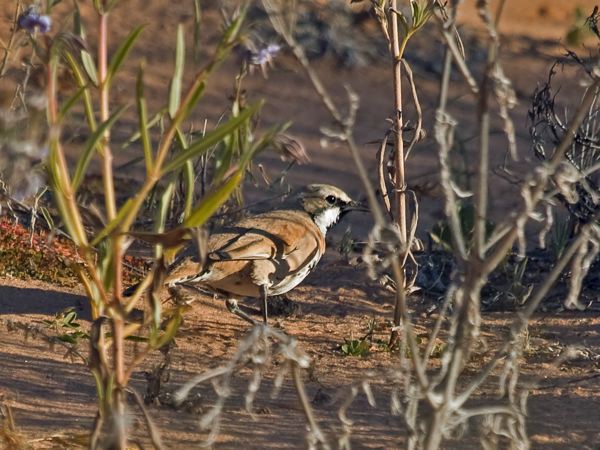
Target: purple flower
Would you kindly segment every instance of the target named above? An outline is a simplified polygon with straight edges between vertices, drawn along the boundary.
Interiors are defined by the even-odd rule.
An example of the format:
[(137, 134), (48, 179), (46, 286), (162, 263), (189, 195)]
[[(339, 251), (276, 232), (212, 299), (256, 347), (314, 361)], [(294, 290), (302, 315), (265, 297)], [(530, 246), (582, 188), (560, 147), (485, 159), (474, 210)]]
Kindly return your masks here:
[(266, 65), (271, 63), (281, 48), (278, 44), (269, 44), (268, 46), (257, 51), (250, 53), (249, 61), (251, 65), (262, 66)]
[(26, 11), (21, 14), (18, 18), (18, 28), (26, 30), (30, 33), (34, 32), (37, 27), (41, 33), (45, 33), (49, 31), (51, 27), (51, 18), (46, 15), (41, 15), (37, 12), (36, 7), (32, 5), (28, 7)]

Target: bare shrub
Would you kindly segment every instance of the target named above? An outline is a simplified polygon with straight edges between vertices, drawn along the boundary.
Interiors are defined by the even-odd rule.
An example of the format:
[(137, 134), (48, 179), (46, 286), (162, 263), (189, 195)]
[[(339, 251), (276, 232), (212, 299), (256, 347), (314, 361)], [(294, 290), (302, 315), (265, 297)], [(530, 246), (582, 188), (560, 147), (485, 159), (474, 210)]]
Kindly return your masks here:
[[(207, 444), (214, 442), (227, 401), (232, 396), (232, 376), (245, 366), (252, 371), (245, 393), (246, 408), (250, 414), (266, 368), (275, 360), (282, 361), (274, 386), (280, 389), (286, 375), (291, 375), (306, 419), (308, 448), (350, 447), (352, 427), (347, 413), (361, 388), (373, 406), (370, 382), (374, 377), (391, 385), (391, 411), (401, 417), (409, 448), (438, 449), (449, 437), (458, 436), (477, 422), (482, 447), (494, 448), (507, 441), (512, 448), (529, 448), (526, 426), (528, 392), (532, 385), (521, 380), (521, 362), (530, 319), (565, 268), (571, 264), (571, 290), (566, 300), (566, 307), (583, 307), (577, 300), (585, 276), (600, 249), (596, 185), (590, 177), (597, 167), (596, 112), (600, 69), (594, 66), (586, 70), (587, 87), (575, 111), (564, 118), (555, 113), (549, 82), (536, 92), (530, 116), (534, 150), (543, 160), (519, 183), (520, 205), (490, 231), (488, 219), (491, 120), (496, 115), (501, 121), (508, 155), (516, 160), (517, 151), (511, 112), (516, 96), (499, 58), (501, 40), (496, 28), (504, 1), (494, 15), (487, 0), (478, 0), (477, 7), (488, 36), (485, 69), (477, 76), (467, 63), (455, 22), (461, 1), (453, 2), (447, 7), (436, 0), (411, 0), (405, 13), (395, 0), (381, 0), (370, 2), (390, 49), (394, 87), (391, 126), (381, 143), (378, 172), (370, 176), (362, 161), (353, 132), (360, 98), (348, 87), (348, 110), (342, 113), (294, 36), (294, 10), (287, 1), (261, 0), (275, 30), (297, 59), (335, 123), (322, 132), (345, 143), (355, 163), (376, 222), (363, 252), (369, 273), (395, 292), (395, 306), (389, 347), (398, 347), (398, 364), (394, 371), (357, 376), (338, 412), (344, 432), (332, 440), (318, 423), (305, 391), (301, 373), (310, 363), (293, 337), (263, 324), (255, 327), (241, 340), (233, 357), (221, 366), (196, 376), (179, 391), (176, 398), (181, 402), (197, 384), (211, 381), (218, 401), (200, 420), (201, 427), (210, 430)], [(89, 53), (74, 39), (69, 47), (51, 43), (44, 66), (48, 75), (48, 111), (50, 129), (60, 129), (62, 117), (57, 104), (55, 68), (63, 59), (78, 80), (92, 138), (74, 172), (67, 167), (58, 132), (49, 136), (51, 182), (67, 230), (80, 249), (85, 264), (80, 265), (80, 276), (95, 312), (90, 337), (90, 365), (97, 382), (100, 407), (90, 446), (99, 445), (104, 423), (108, 423), (103, 444), (116, 448), (126, 448), (125, 394), (131, 394), (146, 419), (155, 448), (163, 447), (139, 396), (127, 386), (132, 373), (147, 353), (167, 344), (176, 333), (181, 316), (177, 308), (165, 319), (157, 296), (166, 258), (202, 225), (237, 187), (252, 156), (270, 142), (279, 129), (257, 140), (249, 123), (259, 106), (243, 108), (238, 101), (232, 119), (197, 140), (186, 141), (180, 129), (200, 95), (204, 81), (238, 40), (244, 8), (231, 18), (215, 55), (182, 96), (180, 72), (174, 73), (167, 119), (168, 125), (156, 149), (150, 138), (143, 91), (143, 72), (140, 68), (136, 98), (141, 146), (147, 174), (141, 188), (123, 205), (116, 204), (109, 131), (122, 111), (108, 111), (109, 82), (123, 61), (108, 64), (106, 50), (109, 5), (98, 0), (95, 4), (100, 31), (97, 70), (91, 70)], [(408, 264), (417, 266), (414, 249), (418, 211), (416, 203), (409, 209), (410, 190), (404, 172), (405, 157), (424, 135), (416, 83), (403, 56), (409, 38), (431, 17), (445, 45), (440, 95), (432, 131), (438, 154), (453, 271), (434, 325), (426, 340), (417, 339), (410, 303), (419, 268), (409, 277)], [(549, 220), (553, 199), (558, 196), (581, 221), (548, 275), (529, 291), (517, 294), (520, 307), (512, 316), (510, 328), (498, 350), (481, 349), (482, 293), (491, 275), (511, 251), (527, 255), (526, 234), (530, 222)], [(245, 137), (247, 146), (227, 150), (230, 163), (197, 207), (184, 193), (183, 224), (164, 234), (166, 208), (173, 185), (172, 172), (183, 171), (190, 196), (190, 180), (194, 179), (192, 159), (204, 153), (235, 131)], [(122, 258), (131, 236), (142, 236), (131, 229), (153, 187), (166, 178), (156, 234), (145, 235), (156, 247), (156, 264), (128, 301), (122, 295)], [(456, 67), (478, 107), (472, 119), (477, 126), (474, 192), (463, 192), (450, 165), (458, 122), (452, 115), (449, 94), (452, 72)], [(92, 236), (85, 230), (76, 194), (92, 154), (101, 162), (106, 220)], [(148, 346), (131, 361), (125, 361), (125, 339), (144, 328)], [(149, 289), (151, 314), (141, 324), (127, 323), (129, 312)], [(410, 128), (403, 114), (402, 75), (407, 79), (417, 116)], [(473, 230), (463, 230), (460, 199), (472, 195)], [(493, 382), (497, 376), (498, 398), (472, 401), (485, 383)], [(275, 143), (300, 160), (306, 160), (302, 147), (281, 136)], [(253, 49), (249, 57), (262, 69), (266, 68), (274, 48), (264, 50)], [(90, 85), (96, 75), (101, 114), (92, 113)], [(134, 30), (117, 55), (124, 58), (141, 30)], [(433, 361), (436, 344), (442, 341), (438, 361)], [(468, 364), (477, 364), (476, 374), (466, 372)], [(394, 140), (393, 153), (388, 152), (387, 139)], [(176, 141), (178, 153), (170, 154)]]
[[(397, 320), (394, 330), (400, 337), (400, 365), (397, 373), (387, 375), (395, 387), (392, 403), (396, 412), (402, 415), (408, 434), (408, 448), (438, 449), (444, 439), (460, 433), (479, 418), (481, 443), (484, 448), (495, 448), (501, 440), (508, 440), (512, 448), (529, 448), (526, 430), (527, 400), (529, 386), (520, 380), (520, 363), (529, 319), (568, 263), (573, 262), (572, 290), (566, 306), (574, 306), (582, 279), (597, 253), (598, 241), (595, 220), (587, 220), (569, 244), (548, 277), (518, 301), (524, 306), (515, 314), (510, 330), (501, 346), (473, 377), (465, 373), (466, 364), (473, 361), (480, 345), (481, 295), (490, 275), (516, 245), (521, 255), (526, 253), (525, 237), (526, 227), (530, 221), (543, 219), (551, 186), (557, 186), (563, 196), (575, 195), (584, 175), (565, 172), (565, 163), (572, 159), (572, 150), (582, 139), (576, 130), (592, 130), (596, 121), (589, 112), (594, 106), (600, 79), (591, 70), (589, 85), (574, 114), (560, 122), (552, 118), (559, 127), (545, 152), (546, 162), (532, 171), (521, 184), (521, 205), (490, 233), (487, 224), (489, 189), (490, 127), (492, 114), (496, 112), (502, 121), (508, 153), (513, 158), (517, 157), (515, 133), (510, 111), (516, 100), (510, 81), (504, 73), (499, 57), (500, 38), (496, 29), (503, 4), (494, 16), (488, 2), (483, 0), (477, 2), (478, 11), (487, 31), (487, 61), (479, 82), (467, 65), (454, 23), (460, 2), (451, 3), (448, 10), (438, 2), (411, 1), (412, 17), (403, 15), (396, 7), (396, 2), (373, 2), (373, 7), (392, 49), (396, 70), (402, 63), (401, 54), (394, 50), (399, 38), (395, 22), (399, 18), (408, 26), (418, 22), (419, 12), (431, 10), (446, 46), (440, 97), (433, 134), (438, 146), (447, 220), (450, 228), (455, 269), (446, 292), (446, 299), (426, 345), (419, 345), (414, 333), (403, 266), (410, 249), (405, 228), (389, 224), (374, 194), (370, 179), (360, 159), (352, 131), (358, 99), (348, 87), (350, 109), (346, 116), (341, 113), (295, 39), (293, 33), (293, 12), (279, 1), (263, 0), (264, 4), (275, 29), (287, 44), (305, 71), (336, 124), (338, 129), (325, 131), (328, 135), (337, 137), (346, 143), (357, 165), (357, 170), (364, 184), (376, 222), (367, 250), (367, 260), (376, 261), (383, 255), (384, 265), (372, 272), (380, 274), (382, 269), (390, 270), (395, 281), (397, 300)], [(478, 106), (474, 119), (478, 129), (472, 245), (467, 245), (464, 231), (461, 227), (458, 199), (465, 194), (457, 188), (448, 161), (454, 142), (454, 131), (457, 125), (448, 108), (448, 90), (453, 64), (457, 66)], [(470, 401), (493, 373), (498, 375), (499, 399), (472, 406)], [(432, 344), (441, 337), (446, 345), (439, 366), (431, 365)], [(401, 137), (402, 123), (396, 115), (391, 133), (396, 141)], [(379, 182), (383, 205), (390, 211), (386, 182)], [(398, 178), (391, 178), (403, 198), (407, 191)], [(402, 144), (396, 144), (396, 158), (401, 154)], [(398, 206), (398, 214), (403, 214), (404, 206)], [(395, 177), (401, 176), (396, 165)]]

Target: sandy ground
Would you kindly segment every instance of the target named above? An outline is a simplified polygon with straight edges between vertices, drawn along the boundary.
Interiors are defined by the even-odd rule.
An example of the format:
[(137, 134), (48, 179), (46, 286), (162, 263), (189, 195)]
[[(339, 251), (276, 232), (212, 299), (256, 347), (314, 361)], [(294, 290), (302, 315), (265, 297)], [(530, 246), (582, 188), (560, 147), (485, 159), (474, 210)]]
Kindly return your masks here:
[[(406, 433), (399, 418), (390, 414), (390, 387), (383, 382), (384, 374), (396, 364), (394, 355), (376, 348), (367, 357), (343, 357), (338, 348), (347, 339), (358, 338), (366, 333), (369, 320), (374, 319), (379, 323), (375, 337), (385, 341), (386, 335), (383, 319), (391, 310), (390, 299), (367, 281), (357, 269), (349, 268), (332, 255), (322, 263), (322, 274), (312, 277), (294, 292), (293, 298), (300, 306), (300, 312), (292, 317), (275, 319), (276, 324), (295, 337), (312, 360), (310, 371), (305, 374), (309, 398), (313, 399), (317, 416), (332, 442), (343, 428), (336, 414), (351, 386), (371, 371), (377, 408), (369, 406), (364, 395), (358, 395), (350, 409), (353, 448), (402, 448)], [(3, 331), (1, 335), (0, 398), (11, 407), (20, 430), (35, 441), (35, 448), (61, 448), (59, 437), (85, 432), (91, 426), (94, 412), (94, 387), (86, 367), (78, 358), (67, 360), (65, 347), (57, 345), (52, 349), (39, 335), (25, 338), (22, 331), (7, 333), (5, 327), (18, 323), (36, 327), (51, 335), (53, 330), (42, 322), (69, 305), (75, 307), (85, 327), (85, 297), (41, 283), (5, 279), (0, 293)], [(523, 380), (539, 382), (539, 388), (532, 390), (528, 402), (529, 419), (527, 428), (534, 448), (594, 448), (599, 439), (598, 376), (600, 349), (600, 320), (597, 309), (581, 313), (548, 313), (535, 317), (531, 327), (529, 346), (523, 361)], [(270, 398), (277, 364), (266, 371), (254, 407), (254, 419), (244, 408), (244, 397), (250, 377), (248, 368), (235, 374), (232, 383), (232, 394), (225, 406), (220, 433), (214, 448), (227, 449), (243, 445), (249, 448), (303, 448), (305, 432), (302, 415), (290, 379), (286, 378), (280, 393), (275, 399)], [(224, 363), (230, 358), (248, 329), (247, 325), (225, 311), (222, 302), (209, 297), (198, 300), (187, 314), (172, 354), (171, 379), (162, 386), (165, 391), (172, 391), (195, 375)], [(208, 435), (198, 429), (198, 413), (208, 411), (215, 399), (212, 387), (207, 383), (193, 390), (194, 407), (175, 410), (165, 405), (148, 407), (169, 448), (196, 448)], [(513, 318), (513, 313), (496, 312), (484, 314), (483, 338), (490, 348), (497, 346)], [(584, 345), (585, 353), (557, 369), (552, 362), (565, 347), (573, 344)], [(475, 423), (464, 435), (447, 443), (445, 448), (478, 448)], [(155, 355), (134, 376), (133, 387), (142, 393), (147, 389), (143, 372), (160, 362), (160, 355)], [(474, 398), (474, 402), (493, 400), (499, 394), (494, 376)], [(132, 409), (134, 435), (148, 443), (139, 413)], [(486, 357), (483, 351), (466, 371), (474, 375)], [(432, 319), (420, 318), (417, 332), (424, 337)], [(85, 339), (77, 348), (85, 356)], [(423, 310), (415, 298), (415, 310)]]
[[(76, 307), (83, 327), (89, 326), (85, 297), (78, 290), (68, 290), (34, 281), (2, 278), (0, 286), (0, 402), (11, 406), (19, 430), (38, 448), (69, 448), (75, 444), (59, 440), (61, 436), (86, 432), (90, 428), (95, 410), (93, 380), (82, 360), (65, 358), (65, 348), (59, 345), (50, 348), (40, 334), (12, 331), (18, 323), (52, 334), (52, 330), (43, 322), (67, 307)], [(343, 427), (335, 414), (350, 386), (371, 369), (377, 374), (395, 367), (395, 356), (376, 349), (365, 358), (343, 357), (338, 348), (346, 340), (364, 335), (372, 318), (382, 325), (391, 317), (391, 296), (369, 282), (362, 272), (349, 266), (332, 250), (319, 266), (321, 272), (313, 275), (291, 295), (300, 305), (301, 313), (275, 322), (298, 339), (313, 363), (305, 376), (310, 399), (331, 396), (334, 407), (315, 404), (317, 415), (332, 443)], [(541, 375), (540, 385), (529, 397), (528, 431), (534, 449), (598, 448), (600, 415), (600, 317), (597, 307), (584, 312), (545, 313), (536, 317), (532, 325), (530, 347), (523, 362), (524, 376), (533, 379)], [(503, 61), (508, 76), (513, 80), (518, 102), (514, 112), (520, 153), (526, 164), (517, 164), (515, 170), (524, 170), (530, 158), (526, 118), (529, 97), (538, 82), (544, 80), (555, 56), (564, 53), (564, 38), (578, 5), (586, 12), (592, 9), (594, 1), (533, 1), (527, 2), (507, 1), (500, 29), (504, 34)], [(302, 139), (312, 157), (312, 164), (293, 169), (287, 180), (293, 185), (325, 180), (339, 185), (357, 197), (361, 193), (347, 149), (330, 140), (323, 140), (317, 128), (331, 121), (302, 74), (285, 54), (265, 80), (257, 74), (247, 81), (251, 96), (268, 98), (261, 122), (266, 126), (283, 119), (294, 121), (291, 132)], [(287, 378), (278, 397), (270, 400), (276, 366), (267, 371), (256, 404), (254, 418), (244, 410), (244, 395), (250, 373), (243, 369), (233, 380), (233, 394), (225, 406), (222, 427), (214, 448), (305, 448), (303, 417), (294, 395), (291, 380)], [(145, 58), (150, 107), (156, 110), (164, 100), (172, 66), (172, 53), (176, 24), (181, 21), (190, 29), (193, 14), (187, 2), (128, 0), (115, 10), (111, 42), (116, 42), (134, 25), (146, 22), (146, 29), (117, 87), (124, 97), (131, 88), (139, 58)], [(165, 387), (172, 390), (194, 375), (227, 362), (248, 326), (227, 313), (221, 301), (206, 297), (196, 302), (188, 313), (172, 354), (171, 378)], [(315, 66), (341, 105), (345, 105), (344, 82), (350, 82), (362, 100), (357, 119), (356, 135), (369, 170), (374, 174), (376, 146), (367, 143), (382, 138), (391, 109), (389, 66), (383, 62), (353, 69), (340, 68), (330, 59), (316, 61)], [(387, 449), (404, 447), (406, 431), (399, 418), (389, 414), (390, 387), (376, 380), (373, 388), (378, 407), (372, 408), (361, 394), (351, 408), (353, 448)], [(443, 205), (435, 190), (437, 158), (432, 137), (415, 150), (408, 163), (409, 184), (421, 187), (422, 235), (441, 215)], [(174, 410), (164, 406), (150, 406), (168, 448), (197, 448), (208, 434), (198, 428), (198, 411)], [(436, 68), (439, 43), (437, 37), (418, 40), (411, 55), (427, 122), (431, 125), (438, 89)], [(196, 118), (214, 123), (226, 107), (236, 63), (228, 63), (212, 81)], [(471, 0), (463, 17), (468, 55), (476, 66), (481, 64), (483, 35)], [(475, 105), (459, 76), (453, 80), (452, 113), (464, 124), (475, 124)], [(484, 336), (490, 348), (496, 347), (513, 314), (497, 312), (484, 314)], [(491, 212), (500, 218), (515, 202), (514, 187), (495, 176)], [(551, 364), (563, 347), (578, 343), (586, 349), (586, 354), (558, 369)], [(448, 441), (445, 448), (477, 448), (475, 425), (462, 437)], [(197, 387), (197, 409), (206, 412), (215, 400), (210, 384)], [(156, 354), (135, 374), (133, 386), (142, 393), (147, 387), (143, 373), (161, 360)], [(494, 137), (494, 166), (504, 159), (506, 144), (502, 138)], [(266, 156), (260, 159), (272, 176), (283, 166), (276, 157)], [(421, 316), (423, 306), (414, 299), (420, 333), (425, 333), (432, 320)], [(135, 434), (147, 445), (139, 413), (132, 410)], [(498, 394), (492, 382), (484, 387), (474, 401), (493, 398)], [(465, 141), (474, 134), (474, 125), (462, 125), (460, 132)], [(216, 31), (207, 25), (203, 39), (207, 48)], [(361, 233), (369, 224), (354, 218), (351, 225)], [(565, 98), (577, 94), (577, 86), (564, 86)], [(117, 154), (117, 163), (129, 160), (130, 153)], [(217, 23), (215, 14), (206, 13), (208, 23)], [(470, 369), (474, 374), (484, 355)], [(81, 354), (86, 355), (85, 341), (80, 344)], [(123, 123), (122, 133), (132, 124)]]

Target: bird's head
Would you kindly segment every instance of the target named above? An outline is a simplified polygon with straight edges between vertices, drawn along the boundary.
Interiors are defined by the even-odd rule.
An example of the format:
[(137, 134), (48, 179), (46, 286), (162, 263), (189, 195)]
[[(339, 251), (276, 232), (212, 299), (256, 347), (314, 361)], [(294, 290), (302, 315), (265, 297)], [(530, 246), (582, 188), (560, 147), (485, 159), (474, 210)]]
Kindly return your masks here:
[(299, 196), (300, 203), (302, 207), (312, 218), (323, 234), (332, 226), (337, 223), (342, 216), (348, 212), (354, 210), (367, 210), (360, 203), (353, 200), (342, 190), (334, 186), (325, 184), (312, 184), (305, 187), (301, 192)]

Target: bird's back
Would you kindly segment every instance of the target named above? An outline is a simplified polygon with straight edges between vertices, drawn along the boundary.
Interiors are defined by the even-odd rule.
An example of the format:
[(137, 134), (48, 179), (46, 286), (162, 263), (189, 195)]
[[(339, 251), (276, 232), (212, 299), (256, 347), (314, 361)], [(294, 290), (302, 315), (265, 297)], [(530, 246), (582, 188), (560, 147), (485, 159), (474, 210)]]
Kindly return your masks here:
[(166, 283), (171, 284), (184, 281), (201, 283), (219, 291), (242, 296), (259, 296), (259, 285), (268, 284), (273, 294), (284, 293), (296, 286), (310, 271), (319, 260), (325, 249), (325, 238), (308, 213), (301, 210), (276, 210), (245, 218), (211, 235), (208, 241), (207, 259), (203, 268), (197, 250), (193, 245), (184, 250), (170, 269)]

